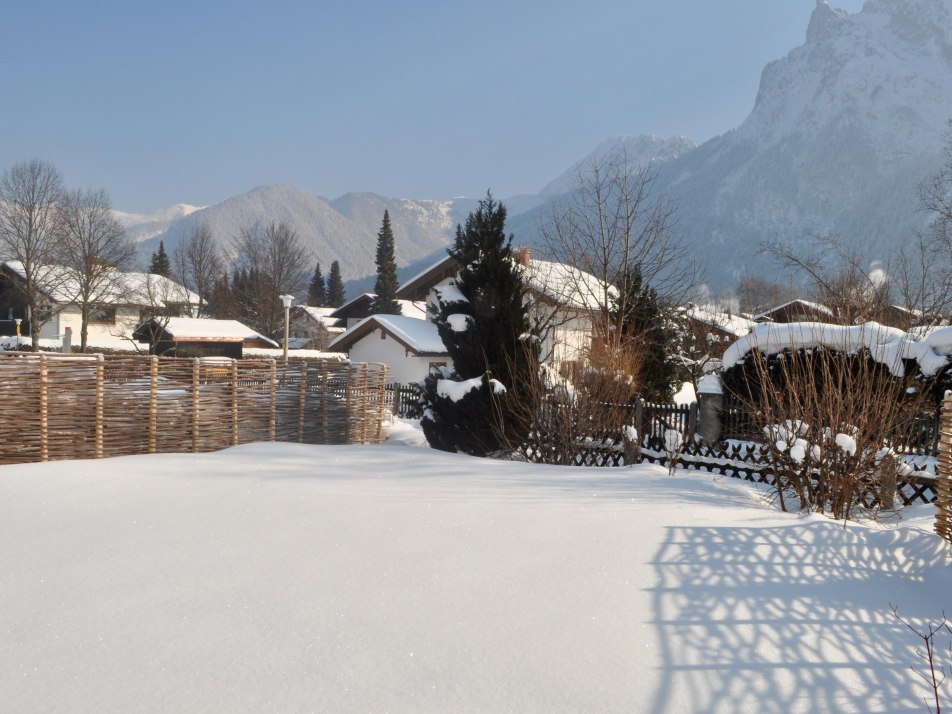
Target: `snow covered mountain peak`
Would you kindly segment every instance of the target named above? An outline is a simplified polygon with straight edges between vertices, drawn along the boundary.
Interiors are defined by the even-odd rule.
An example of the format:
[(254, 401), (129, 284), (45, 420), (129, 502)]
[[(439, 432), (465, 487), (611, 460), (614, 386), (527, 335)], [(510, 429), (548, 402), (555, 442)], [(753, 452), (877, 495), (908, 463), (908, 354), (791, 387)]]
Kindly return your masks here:
[(806, 43), (818, 42), (835, 33), (839, 24), (848, 14), (843, 10), (830, 6), (826, 0), (817, 0), (816, 7), (813, 12), (807, 29), (806, 38)]

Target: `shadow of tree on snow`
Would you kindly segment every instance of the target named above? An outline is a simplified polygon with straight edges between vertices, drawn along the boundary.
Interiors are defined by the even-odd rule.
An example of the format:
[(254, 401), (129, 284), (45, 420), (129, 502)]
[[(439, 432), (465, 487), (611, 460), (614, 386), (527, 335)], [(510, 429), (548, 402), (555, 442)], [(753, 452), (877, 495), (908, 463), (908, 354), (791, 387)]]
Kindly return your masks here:
[(893, 615), (889, 603), (899, 605), (903, 616), (936, 620), (945, 605), (934, 594), (951, 591), (946, 549), (936, 537), (912, 530), (878, 531), (815, 520), (773, 528), (671, 527), (653, 561), (658, 586), (652, 588), (653, 620), (660, 645), (660, 684), (648, 712), (924, 712), (922, 683), (910, 669), (918, 663), (914, 651), (918, 643)]

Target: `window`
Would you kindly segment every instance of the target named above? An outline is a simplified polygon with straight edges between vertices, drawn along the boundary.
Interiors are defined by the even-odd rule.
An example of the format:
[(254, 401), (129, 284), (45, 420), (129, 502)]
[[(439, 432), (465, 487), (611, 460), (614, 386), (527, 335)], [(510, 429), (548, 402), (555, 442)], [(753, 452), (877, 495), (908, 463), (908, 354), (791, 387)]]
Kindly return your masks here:
[(446, 368), (449, 364), (445, 361), (441, 361), (437, 362), (429, 362), (428, 368)]
[(112, 306), (95, 306), (90, 309), (89, 320), (89, 324), (107, 324), (114, 325), (116, 322), (116, 308)]

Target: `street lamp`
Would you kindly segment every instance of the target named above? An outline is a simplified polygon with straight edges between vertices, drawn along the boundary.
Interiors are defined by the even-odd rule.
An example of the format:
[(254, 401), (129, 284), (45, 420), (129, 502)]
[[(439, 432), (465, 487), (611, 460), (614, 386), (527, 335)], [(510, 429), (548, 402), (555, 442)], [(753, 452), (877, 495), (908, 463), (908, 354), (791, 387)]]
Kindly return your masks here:
[(285, 294), (280, 296), (284, 306), (285, 315), (284, 324), (284, 341), (283, 356), (285, 365), (287, 365), (288, 359), (289, 324), (289, 310), (294, 299), (294, 296), (289, 294)]

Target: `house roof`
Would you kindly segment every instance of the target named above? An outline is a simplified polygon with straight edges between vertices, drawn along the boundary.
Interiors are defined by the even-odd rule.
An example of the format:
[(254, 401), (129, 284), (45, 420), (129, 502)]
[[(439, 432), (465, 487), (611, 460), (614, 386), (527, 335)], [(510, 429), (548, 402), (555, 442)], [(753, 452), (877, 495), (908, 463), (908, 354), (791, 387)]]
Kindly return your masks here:
[(279, 348), (278, 343), (256, 332), (249, 327), (235, 320), (224, 320), (197, 318), (171, 317), (156, 321), (163, 327), (163, 331), (178, 341), (210, 341), (233, 342), (260, 341)]
[(817, 315), (833, 317), (834, 313), (831, 309), (821, 304), (798, 298), (777, 306), (753, 317), (754, 320), (759, 322), (772, 319), (772, 315), (779, 313), (787, 312), (791, 309), (798, 308)]
[[(579, 309), (593, 309), (602, 304), (606, 294), (610, 297), (617, 295), (617, 290), (612, 286), (605, 286), (603, 282), (591, 274), (572, 266), (550, 261), (531, 259), (525, 271), (525, 279), (530, 291), (547, 298), (560, 306)], [(447, 278), (458, 274), (458, 262), (451, 256), (447, 255), (404, 283), (397, 292), (397, 297), (423, 300), (432, 288)]]
[(328, 349), (334, 351), (347, 351), (358, 341), (379, 328), (416, 355), (447, 355), (446, 349), (439, 335), (436, 325), (428, 321), (400, 315), (371, 315), (334, 340), (328, 345)]
[[(169, 278), (149, 273), (115, 271), (116, 280), (105, 280), (98, 294), (92, 296), (92, 303), (115, 305), (158, 306), (188, 303), (197, 305), (200, 297)], [(66, 304), (75, 302), (80, 291), (76, 272), (63, 265), (45, 265), (38, 270), (38, 287), (52, 302)], [(25, 271), (21, 261), (5, 261), (2, 266), (9, 272), (25, 280)]]
[(459, 268), (458, 262), (451, 255), (446, 255), (419, 273), (403, 283), (397, 291), (395, 296), (399, 299), (420, 301), (425, 300), (430, 289), (448, 277), (455, 276)]
[(562, 307), (587, 310), (596, 309), (604, 305), (606, 299), (611, 300), (619, 295), (617, 288), (578, 268), (566, 264), (541, 260), (531, 259), (525, 270), (525, 278), (527, 285), (531, 291), (543, 296)]
[[(341, 319), (364, 318), (370, 315), (376, 297), (375, 293), (364, 293), (347, 302), (331, 312), (330, 317)], [(422, 320), (426, 319), (426, 313), (425, 304), (421, 306), (413, 301), (404, 299), (398, 299), (403, 316), (411, 317)]]
[(703, 324), (711, 326), (731, 335), (738, 337), (748, 334), (757, 324), (754, 320), (717, 310), (711, 310), (693, 304), (684, 309), (684, 313), (687, 317)]
[(336, 311), (336, 308), (330, 307), (315, 307), (304, 305), (299, 305), (291, 308), (291, 314), (292, 318), (303, 316), (317, 323), (321, 324), (328, 329), (341, 326), (344, 324), (342, 319), (330, 316)]

